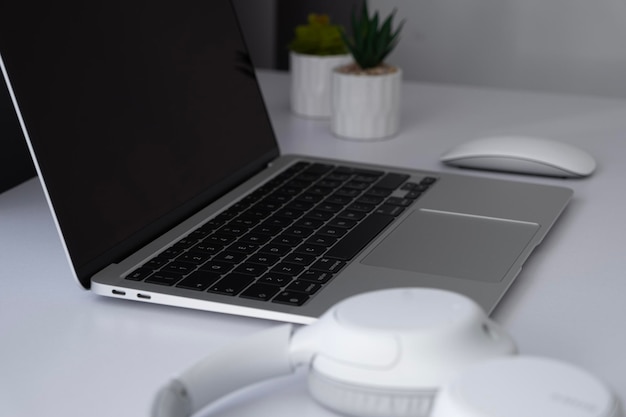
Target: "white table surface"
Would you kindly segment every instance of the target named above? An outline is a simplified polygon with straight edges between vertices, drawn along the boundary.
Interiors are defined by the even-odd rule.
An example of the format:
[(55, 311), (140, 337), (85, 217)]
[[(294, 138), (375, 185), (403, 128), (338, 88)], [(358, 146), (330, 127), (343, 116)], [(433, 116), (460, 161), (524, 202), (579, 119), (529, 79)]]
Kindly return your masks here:
[[(471, 171), (471, 174), (569, 186), (576, 192), (572, 202), (545, 242), (538, 248), (493, 316), (514, 336), (522, 353), (557, 358), (581, 366), (606, 381), (626, 404), (626, 196), (626, 100), (621, 100), (414, 83), (405, 83), (401, 133), (391, 140), (363, 143), (335, 138), (329, 131), (329, 122), (296, 118), (289, 111), (289, 77), (285, 73), (259, 72), (265, 99), (283, 152), (350, 159), (424, 169), (458, 171), (440, 164), (437, 157), (453, 145), (478, 136), (504, 133), (537, 135), (557, 139), (585, 148), (597, 158), (600, 167), (592, 177), (580, 180), (564, 180)], [(35, 178), (0, 195), (0, 417), (43, 416), (83, 417), (146, 416), (156, 389), (172, 376), (212, 351), (276, 323), (260, 320), (99, 297), (81, 289), (73, 281), (39, 183)], [(304, 377), (300, 374), (259, 385), (226, 399), (208, 410), (211, 416), (335, 416), (308, 399)]]

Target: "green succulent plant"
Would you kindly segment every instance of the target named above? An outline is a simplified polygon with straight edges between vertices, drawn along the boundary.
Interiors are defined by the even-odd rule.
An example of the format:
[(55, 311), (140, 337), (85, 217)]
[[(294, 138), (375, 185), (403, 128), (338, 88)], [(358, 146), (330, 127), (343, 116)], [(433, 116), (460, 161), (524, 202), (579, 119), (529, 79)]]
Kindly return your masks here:
[(380, 21), (379, 13), (377, 12), (370, 16), (366, 0), (364, 0), (362, 4), (360, 12), (353, 8), (351, 19), (351, 34), (342, 33), (342, 37), (348, 49), (352, 55), (356, 63), (364, 70), (381, 65), (390, 52), (396, 47), (399, 40), (399, 34), (405, 21), (403, 20), (394, 31), (393, 25), (393, 21), (395, 10), (379, 25)]
[(294, 52), (303, 54), (324, 56), (329, 55), (339, 55), (349, 53), (341, 35), (343, 31), (341, 26), (330, 24), (330, 19), (328, 15), (322, 14), (310, 14), (308, 17), (308, 24), (304, 25), (300, 25), (295, 28), (295, 37), (288, 46)]

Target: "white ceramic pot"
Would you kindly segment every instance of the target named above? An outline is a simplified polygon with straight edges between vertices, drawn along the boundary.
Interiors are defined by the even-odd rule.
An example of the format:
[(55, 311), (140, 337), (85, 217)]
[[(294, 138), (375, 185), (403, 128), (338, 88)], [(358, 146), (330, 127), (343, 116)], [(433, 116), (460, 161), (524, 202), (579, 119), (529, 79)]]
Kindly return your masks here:
[(331, 124), (331, 129), (334, 134), (340, 137), (362, 140), (373, 140), (393, 137), (398, 131), (400, 115), (400, 99), (402, 72), (399, 68), (395, 72), (379, 75), (358, 75), (333, 71), (332, 78), (333, 109)]
[(307, 55), (290, 52), (291, 87), (291, 108), (294, 113), (302, 116), (314, 118), (327, 118), (331, 116), (331, 73), (334, 68), (349, 63), (351, 60), (350, 55), (339, 55), (323, 56)]

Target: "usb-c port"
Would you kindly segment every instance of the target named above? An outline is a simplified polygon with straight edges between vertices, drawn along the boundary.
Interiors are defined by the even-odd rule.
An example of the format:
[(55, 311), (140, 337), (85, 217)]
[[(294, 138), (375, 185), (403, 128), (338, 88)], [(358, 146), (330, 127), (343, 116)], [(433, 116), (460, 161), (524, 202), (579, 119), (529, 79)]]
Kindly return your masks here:
[(112, 290), (112, 294), (121, 296), (125, 296), (127, 294), (123, 291), (117, 290), (114, 290), (116, 289)]
[(151, 299), (151, 296), (139, 293), (138, 292), (137, 297), (140, 299)]

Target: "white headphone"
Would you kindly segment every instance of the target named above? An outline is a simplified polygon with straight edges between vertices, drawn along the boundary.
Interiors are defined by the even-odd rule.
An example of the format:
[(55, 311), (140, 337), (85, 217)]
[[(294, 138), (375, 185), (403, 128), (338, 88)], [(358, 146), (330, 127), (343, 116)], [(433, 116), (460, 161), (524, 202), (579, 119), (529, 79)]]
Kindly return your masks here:
[(257, 334), (239, 344), (211, 355), (172, 381), (159, 392), (153, 407), (153, 417), (187, 417), (226, 394), (244, 386), (269, 378), (291, 373), (299, 366), (310, 366), (309, 386), (312, 396), (320, 403), (336, 411), (359, 416), (427, 416), (438, 388), (463, 368), (480, 360), (515, 353), (515, 344), (484, 313), (476, 303), (459, 294), (433, 289), (395, 289), (362, 294), (349, 298), (335, 305), (311, 325), (297, 328), (290, 324), (279, 326)]
[[(309, 390), (313, 398), (323, 405), (337, 412), (360, 417), (427, 417), (433, 412), (433, 417), (478, 417), (469, 407), (453, 408), (457, 398), (473, 398), (464, 394), (465, 385), (449, 385), (461, 377), (481, 364), (497, 359), (505, 359), (517, 352), (513, 340), (495, 324), (474, 301), (462, 295), (437, 289), (406, 289), (377, 291), (350, 297), (331, 308), (314, 323), (308, 326), (281, 325), (256, 334), (235, 345), (212, 354), (173, 380), (159, 391), (152, 407), (152, 417), (188, 417), (224, 395), (256, 382), (294, 372), (300, 366), (309, 366)], [(433, 408), (436, 396), (443, 386), (446, 397)], [(585, 417), (617, 417), (612, 414), (593, 414)]]

